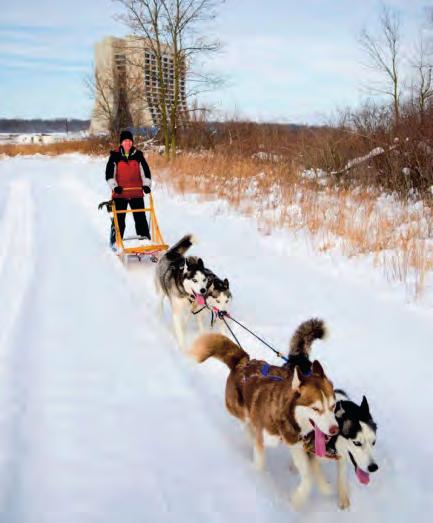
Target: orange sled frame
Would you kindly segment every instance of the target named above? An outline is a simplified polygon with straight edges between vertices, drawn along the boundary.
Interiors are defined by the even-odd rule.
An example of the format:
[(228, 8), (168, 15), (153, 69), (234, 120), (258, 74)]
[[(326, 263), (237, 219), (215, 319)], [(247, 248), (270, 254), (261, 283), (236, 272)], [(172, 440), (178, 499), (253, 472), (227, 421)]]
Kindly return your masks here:
[[(112, 203), (110, 211), (112, 215), (113, 222), (115, 230), (115, 243), (118, 255), (123, 262), (127, 262), (128, 256), (136, 256), (141, 262), (141, 258), (145, 256), (151, 256), (151, 261), (157, 261), (160, 254), (168, 249), (168, 245), (164, 243), (162, 235), (160, 231), (155, 211), (152, 194), (149, 192), (149, 206), (142, 209), (129, 209), (122, 211), (116, 210), (114, 202)], [(149, 245), (142, 245), (126, 247), (124, 242), (129, 239), (122, 239), (120, 232), (118, 220), (118, 214), (125, 214), (133, 212), (149, 212), (151, 240)], [(138, 189), (136, 188), (125, 188), (124, 191)], [(133, 237), (129, 240), (137, 239)]]

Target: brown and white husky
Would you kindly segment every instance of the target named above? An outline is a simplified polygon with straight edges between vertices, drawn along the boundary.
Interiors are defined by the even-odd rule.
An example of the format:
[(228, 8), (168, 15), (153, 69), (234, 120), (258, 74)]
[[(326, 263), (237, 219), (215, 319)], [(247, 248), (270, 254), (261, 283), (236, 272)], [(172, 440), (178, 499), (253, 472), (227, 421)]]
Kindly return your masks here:
[[(379, 468), (374, 457), (374, 447), (376, 440), (377, 425), (370, 412), (370, 407), (364, 395), (360, 405), (350, 400), (345, 391), (335, 389), (336, 401), (335, 415), (339, 426), (339, 432), (326, 442), (326, 453), (321, 452), (321, 457), (336, 459), (338, 474), (338, 495), (340, 508), (345, 509), (350, 506), (349, 491), (346, 471), (351, 461), (357, 480), (364, 485), (369, 484), (370, 474), (376, 472)], [(326, 332), (324, 321), (314, 318), (301, 324), (292, 337), (287, 362), (284, 367), (293, 369), (297, 366), (304, 373), (308, 374), (312, 367), (312, 363), (310, 359), (311, 341), (318, 338), (323, 338)], [(314, 439), (314, 434), (310, 437)]]
[[(314, 430), (317, 454), (325, 450), (327, 438), (338, 433), (338, 426), (334, 411), (336, 401), (332, 383), (326, 376), (319, 362), (314, 360), (309, 375), (303, 375), (298, 365), (293, 368), (283, 368), (270, 365), (264, 361), (251, 359), (245, 351), (222, 334), (206, 334), (196, 339), (189, 353), (200, 363), (211, 357), (218, 359), (227, 365), (230, 371), (226, 384), (225, 398), (227, 410), (234, 416), (246, 424), (254, 441), (254, 466), (260, 470), (264, 465), (264, 446), (272, 446), (280, 442), (290, 447), (294, 463), (299, 472), (301, 480), (292, 497), (292, 502), (295, 508), (300, 508), (309, 495), (315, 477), (321, 491), (329, 495), (329, 485), (324, 478), (314, 456), (310, 458), (305, 452), (303, 438)], [(306, 345), (310, 344), (315, 337), (303, 340)]]

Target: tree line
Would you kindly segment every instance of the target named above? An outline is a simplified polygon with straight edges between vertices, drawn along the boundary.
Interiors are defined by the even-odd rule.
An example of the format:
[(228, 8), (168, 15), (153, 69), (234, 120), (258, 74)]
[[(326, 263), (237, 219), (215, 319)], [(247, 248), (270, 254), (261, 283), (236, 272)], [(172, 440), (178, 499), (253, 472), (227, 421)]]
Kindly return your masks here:
[(76, 132), (88, 130), (90, 124), (89, 120), (61, 118), (57, 118), (55, 119), (0, 119), (0, 132), (7, 133), (39, 133), (62, 132)]

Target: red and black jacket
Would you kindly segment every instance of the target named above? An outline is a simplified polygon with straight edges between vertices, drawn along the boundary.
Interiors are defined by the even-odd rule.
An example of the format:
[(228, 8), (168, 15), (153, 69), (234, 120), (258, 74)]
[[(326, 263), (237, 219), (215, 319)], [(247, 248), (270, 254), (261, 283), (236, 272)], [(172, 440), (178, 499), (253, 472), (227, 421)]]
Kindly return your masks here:
[[(131, 147), (127, 158), (121, 145), (118, 149), (110, 152), (110, 156), (106, 168), (106, 179), (112, 190), (112, 198), (137, 198), (143, 196), (142, 185), (151, 187), (151, 172), (142, 152), (134, 147)], [(113, 189), (117, 186), (121, 186), (124, 190), (121, 194), (116, 194)], [(131, 188), (138, 188), (140, 189), (127, 190)]]

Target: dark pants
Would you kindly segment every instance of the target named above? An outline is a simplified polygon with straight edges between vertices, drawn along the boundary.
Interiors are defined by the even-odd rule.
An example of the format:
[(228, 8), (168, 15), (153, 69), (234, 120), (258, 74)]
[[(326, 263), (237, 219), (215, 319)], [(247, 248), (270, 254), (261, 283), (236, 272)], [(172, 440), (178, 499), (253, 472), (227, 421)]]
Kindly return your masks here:
[[(150, 239), (150, 234), (145, 212), (137, 212), (133, 214), (135, 224), (136, 234), (139, 236), (143, 236)], [(115, 206), (117, 211), (126, 210), (129, 203), (131, 210), (144, 208), (144, 198), (133, 198), (129, 199), (119, 198), (114, 199)], [(117, 218), (122, 239), (123, 238), (125, 227), (125, 223), (126, 213), (117, 214)], [(111, 243), (114, 244), (115, 240), (115, 234), (114, 225), (112, 222), (111, 237)]]

